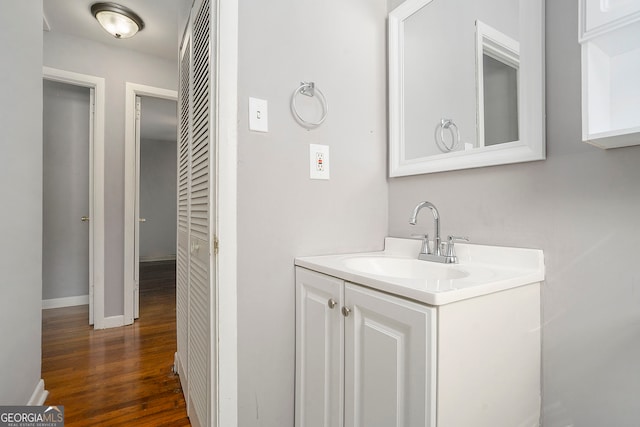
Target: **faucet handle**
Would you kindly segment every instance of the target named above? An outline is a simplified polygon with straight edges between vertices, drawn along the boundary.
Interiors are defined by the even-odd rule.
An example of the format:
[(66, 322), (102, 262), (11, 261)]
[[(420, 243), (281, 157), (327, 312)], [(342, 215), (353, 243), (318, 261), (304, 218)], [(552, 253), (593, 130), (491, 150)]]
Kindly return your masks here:
[(410, 236), (420, 238), (422, 241), (422, 246), (420, 252), (422, 254), (429, 254), (431, 253), (429, 245), (429, 235), (427, 234), (413, 234)]
[(469, 242), (469, 238), (468, 237), (464, 237), (448, 235), (448, 242)]
[(456, 256), (454, 247), (454, 243), (457, 242), (469, 242), (469, 238), (467, 237), (455, 236), (449, 235), (447, 241), (447, 245), (446, 256), (448, 257), (455, 258)]

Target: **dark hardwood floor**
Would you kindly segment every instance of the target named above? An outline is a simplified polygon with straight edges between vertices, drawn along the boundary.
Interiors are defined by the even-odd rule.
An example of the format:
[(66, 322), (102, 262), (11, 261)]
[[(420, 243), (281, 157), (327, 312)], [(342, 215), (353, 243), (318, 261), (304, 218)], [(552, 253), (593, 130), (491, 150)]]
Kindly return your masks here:
[(133, 325), (105, 330), (94, 330), (88, 323), (88, 306), (82, 306), (43, 310), (42, 376), (49, 394), (45, 405), (64, 405), (66, 426), (189, 426), (184, 400), (178, 376), (171, 372), (176, 348), (175, 300), (175, 262), (141, 263), (140, 272), (140, 317)]

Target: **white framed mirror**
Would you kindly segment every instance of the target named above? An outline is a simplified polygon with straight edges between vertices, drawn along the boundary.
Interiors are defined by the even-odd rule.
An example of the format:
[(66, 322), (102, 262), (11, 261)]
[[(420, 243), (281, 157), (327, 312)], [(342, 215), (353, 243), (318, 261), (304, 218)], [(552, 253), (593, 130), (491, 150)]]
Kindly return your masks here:
[(389, 175), (394, 177), (538, 160), (545, 159), (544, 66), (544, 0), (406, 0), (389, 14)]

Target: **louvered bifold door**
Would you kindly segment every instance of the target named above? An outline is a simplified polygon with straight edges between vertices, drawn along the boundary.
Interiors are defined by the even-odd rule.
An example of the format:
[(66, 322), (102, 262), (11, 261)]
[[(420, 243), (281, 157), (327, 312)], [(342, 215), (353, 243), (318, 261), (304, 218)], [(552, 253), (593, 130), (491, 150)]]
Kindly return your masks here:
[(189, 416), (193, 426), (212, 426), (211, 407), (215, 371), (212, 367), (212, 346), (216, 343), (212, 323), (212, 308), (214, 295), (211, 284), (211, 269), (212, 261), (211, 240), (213, 209), (211, 208), (212, 190), (216, 186), (211, 171), (213, 162), (212, 119), (213, 115), (210, 106), (214, 96), (212, 92), (212, 66), (211, 59), (216, 56), (212, 49), (211, 30), (212, 15), (210, 0), (203, 0), (198, 9), (193, 26), (193, 42), (192, 124), (189, 212), (190, 262), (189, 291), (190, 299), (189, 322), (189, 385), (190, 389)]
[(188, 406), (189, 398), (188, 374), (189, 310), (189, 255), (190, 251), (189, 236), (190, 151), (191, 141), (191, 39), (188, 34), (182, 46), (180, 67), (179, 120), (178, 166), (177, 237), (176, 288), (177, 353), (176, 368), (179, 375), (185, 399)]

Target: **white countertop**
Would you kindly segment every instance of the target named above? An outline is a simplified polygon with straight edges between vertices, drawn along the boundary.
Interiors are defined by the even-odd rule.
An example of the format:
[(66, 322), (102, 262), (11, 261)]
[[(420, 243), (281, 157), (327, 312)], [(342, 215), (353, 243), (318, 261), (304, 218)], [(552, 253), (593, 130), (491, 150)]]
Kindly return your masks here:
[(409, 260), (417, 260), (421, 244), (420, 240), (386, 237), (384, 251), (361, 253), (300, 257), (295, 259), (295, 265), (385, 292), (436, 306), (441, 305), (543, 281), (545, 272), (543, 252), (539, 250), (455, 243), (459, 264), (443, 264), (426, 261), (418, 261), (423, 269), (433, 265), (433, 269), (446, 276), (447, 270), (451, 270), (453, 276), (463, 275), (466, 277), (441, 279), (409, 277), (393, 277), (348, 267), (355, 258), (366, 258), (366, 262), (373, 258), (399, 258)]

